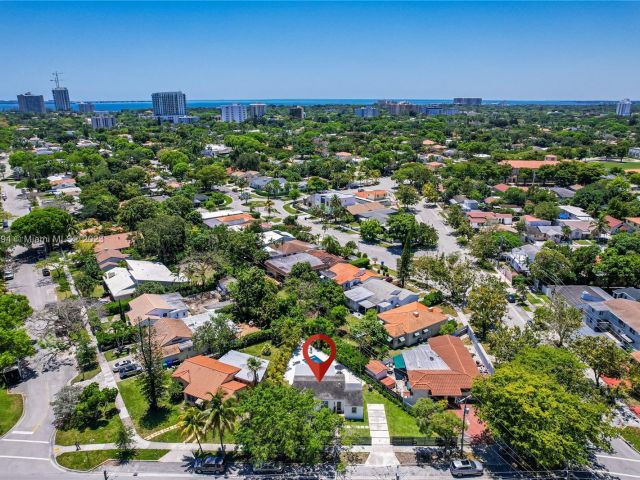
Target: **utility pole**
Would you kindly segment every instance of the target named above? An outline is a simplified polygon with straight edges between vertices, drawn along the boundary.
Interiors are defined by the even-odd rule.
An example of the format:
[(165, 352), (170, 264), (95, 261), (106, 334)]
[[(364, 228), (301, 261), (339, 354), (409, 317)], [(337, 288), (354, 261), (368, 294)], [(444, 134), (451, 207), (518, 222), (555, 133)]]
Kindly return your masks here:
[(464, 437), (466, 421), (466, 415), (468, 411), (467, 403), (471, 396), (472, 395), (468, 395), (460, 400), (456, 400), (456, 403), (462, 404), (463, 409), (462, 426), (461, 430), (460, 449), (460, 456), (463, 457), (464, 453), (463, 454), (464, 442)]

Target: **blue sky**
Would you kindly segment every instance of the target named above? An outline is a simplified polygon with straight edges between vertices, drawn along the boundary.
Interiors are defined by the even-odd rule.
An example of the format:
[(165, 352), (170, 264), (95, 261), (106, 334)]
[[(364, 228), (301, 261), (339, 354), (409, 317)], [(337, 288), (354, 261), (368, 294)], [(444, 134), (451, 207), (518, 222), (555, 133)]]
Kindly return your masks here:
[(0, 2), (0, 99), (15, 99), (15, 94), (30, 90), (51, 99), (49, 76), (55, 69), (64, 72), (63, 84), (69, 88), (73, 100), (148, 99), (153, 91), (181, 89), (191, 99), (272, 98), (448, 98), (455, 96), (479, 96), (490, 99), (599, 99), (640, 98), (640, 3), (632, 2), (473, 2), (283, 2), (159, 3), (67, 2)]

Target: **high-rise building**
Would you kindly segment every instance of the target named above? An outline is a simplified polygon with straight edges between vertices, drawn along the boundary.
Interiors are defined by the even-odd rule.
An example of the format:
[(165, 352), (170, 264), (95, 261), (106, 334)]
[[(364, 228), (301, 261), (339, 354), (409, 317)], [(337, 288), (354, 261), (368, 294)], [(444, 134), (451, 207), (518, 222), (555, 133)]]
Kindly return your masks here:
[(251, 118), (255, 118), (255, 119), (263, 117), (266, 113), (266, 108), (267, 108), (266, 104), (262, 103), (254, 103), (249, 105), (249, 115)]
[(24, 113), (37, 113), (42, 114), (46, 113), (43, 95), (34, 95), (29, 92), (25, 93), (17, 96), (19, 112)]
[(55, 111), (71, 111), (71, 104), (68, 89), (65, 87), (57, 87), (52, 90), (55, 107)]
[(92, 102), (80, 102), (78, 105), (79, 112), (82, 113), (93, 113), (95, 110), (95, 104)]
[(239, 104), (233, 104), (229, 105), (225, 105), (221, 106), (221, 120), (224, 122), (234, 122), (239, 123), (244, 122), (247, 118), (247, 109), (245, 105)]
[(458, 97), (453, 99), (453, 103), (457, 105), (481, 105), (482, 103), (482, 98), (470, 97)]
[(53, 72), (51, 81), (55, 83), (55, 88), (52, 89), (53, 98), (56, 111), (71, 111), (71, 104), (68, 89), (60, 86), (60, 80), (59, 76), (62, 72)]
[(290, 108), (289, 112), (291, 117), (295, 119), (303, 120), (305, 118), (305, 114), (304, 107), (300, 106), (295, 106)]
[(174, 92), (158, 92), (152, 94), (153, 112), (154, 116), (184, 116), (186, 113), (186, 95), (180, 91), (176, 91)]
[(101, 112), (91, 117), (91, 123), (93, 130), (102, 128), (109, 129), (116, 127), (116, 121), (115, 116), (106, 112)]
[(355, 114), (357, 117), (364, 118), (371, 118), (378, 117), (379, 115), (379, 110), (376, 108), (372, 106), (363, 106), (365, 107), (360, 107), (355, 109)]
[(632, 102), (627, 98), (622, 100), (617, 104), (616, 113), (619, 116), (630, 116), (631, 114)]

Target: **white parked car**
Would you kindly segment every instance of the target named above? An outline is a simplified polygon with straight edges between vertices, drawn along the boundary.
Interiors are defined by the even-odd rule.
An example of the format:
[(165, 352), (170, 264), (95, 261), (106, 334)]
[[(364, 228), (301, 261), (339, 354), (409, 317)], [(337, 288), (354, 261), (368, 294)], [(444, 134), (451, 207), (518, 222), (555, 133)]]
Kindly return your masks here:
[(112, 370), (114, 372), (119, 372), (120, 369), (133, 363), (132, 360), (126, 359), (127, 360), (122, 360), (117, 362), (113, 365)]

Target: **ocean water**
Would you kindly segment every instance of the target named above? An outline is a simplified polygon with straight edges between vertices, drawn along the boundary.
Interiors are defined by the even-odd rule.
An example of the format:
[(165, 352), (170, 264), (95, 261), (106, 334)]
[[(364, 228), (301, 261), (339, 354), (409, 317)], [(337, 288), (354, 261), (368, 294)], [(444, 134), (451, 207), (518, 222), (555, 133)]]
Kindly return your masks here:
[[(193, 100), (187, 101), (187, 106), (191, 108), (215, 108), (225, 104), (236, 103), (246, 104), (255, 103), (265, 103), (269, 105), (280, 105), (285, 106), (300, 105), (304, 106), (321, 105), (372, 105), (379, 99), (225, 99), (223, 100)], [(583, 101), (577, 100), (483, 100), (483, 105), (497, 104), (516, 105), (578, 106), (584, 105), (616, 104), (614, 100), (587, 100)], [(117, 112), (125, 110), (148, 110), (152, 108), (151, 101), (94, 101), (97, 111), (110, 111)], [(416, 104), (452, 104), (452, 99), (405, 99)], [(17, 110), (17, 102), (11, 101), (0, 101), (0, 111)], [(46, 109), (54, 109), (53, 101), (45, 101)], [(72, 110), (78, 110), (77, 102), (72, 102)]]

